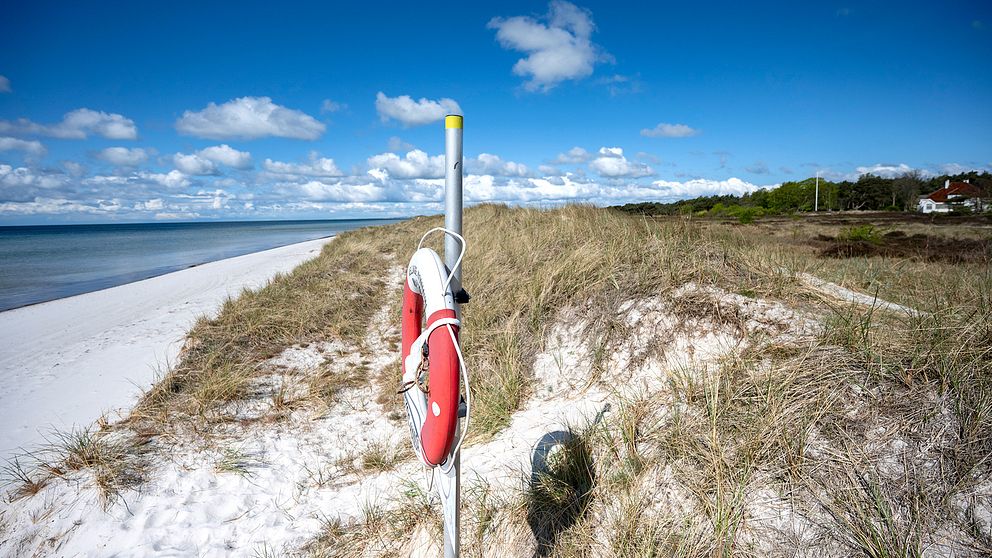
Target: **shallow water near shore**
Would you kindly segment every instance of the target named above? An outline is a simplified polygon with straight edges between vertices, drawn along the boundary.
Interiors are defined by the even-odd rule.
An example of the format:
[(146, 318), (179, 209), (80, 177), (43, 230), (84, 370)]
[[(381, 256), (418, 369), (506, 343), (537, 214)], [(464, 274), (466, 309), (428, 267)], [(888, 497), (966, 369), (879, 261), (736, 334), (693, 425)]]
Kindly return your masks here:
[(388, 224), (396, 220), (310, 220), (302, 221), (213, 222), (30, 226), (0, 227), (0, 311), (90, 292), (156, 276), (208, 262), (324, 237), (361, 227)]

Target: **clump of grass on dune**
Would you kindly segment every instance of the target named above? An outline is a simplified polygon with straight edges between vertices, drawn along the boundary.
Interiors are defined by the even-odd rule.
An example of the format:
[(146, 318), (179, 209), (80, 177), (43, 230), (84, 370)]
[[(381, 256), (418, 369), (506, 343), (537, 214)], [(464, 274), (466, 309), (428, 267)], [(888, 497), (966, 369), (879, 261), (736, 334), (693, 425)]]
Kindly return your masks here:
[(712, 256), (713, 246), (691, 223), (676, 221), (662, 225), (597, 208), (573, 206), (551, 211), (484, 206), (466, 213), (466, 234), (473, 243), (464, 278), (477, 304), (464, 307), (468, 324), (464, 338), (465, 347), (473, 372), (475, 393), (473, 422), (477, 435), (493, 434), (506, 426), (513, 411), (527, 398), (532, 359), (543, 343), (545, 331), (562, 309), (577, 307), (592, 309), (590, 322), (599, 327), (589, 333), (595, 337), (608, 335), (614, 308), (618, 303), (693, 281), (708, 283), (722, 279), (704, 272), (706, 259)]
[(76, 473), (84, 472), (88, 473), (108, 505), (120, 497), (123, 492), (139, 485), (146, 479), (150, 466), (148, 455), (152, 449), (151, 438), (126, 431), (116, 432), (79, 429), (65, 432), (56, 431), (51, 434), (48, 445), (33, 453), (17, 457), (7, 463), (2, 470), (3, 476), (17, 488), (10, 494), (15, 498), (34, 495), (55, 479), (69, 478)]
[(264, 360), (295, 344), (330, 339), (342, 339), (359, 346), (366, 334), (369, 318), (382, 304), (385, 277), (389, 268), (398, 264), (397, 252), (418, 228), (410, 222), (399, 225), (343, 233), (326, 246), (319, 257), (303, 264), (288, 274), (276, 277), (265, 287), (256, 291), (245, 290), (239, 297), (226, 301), (216, 318), (199, 320), (191, 331), (179, 364), (167, 373), (142, 400), (134, 413), (135, 417), (165, 418), (171, 411), (200, 416), (208, 414), (217, 404), (243, 397), (250, 381)]

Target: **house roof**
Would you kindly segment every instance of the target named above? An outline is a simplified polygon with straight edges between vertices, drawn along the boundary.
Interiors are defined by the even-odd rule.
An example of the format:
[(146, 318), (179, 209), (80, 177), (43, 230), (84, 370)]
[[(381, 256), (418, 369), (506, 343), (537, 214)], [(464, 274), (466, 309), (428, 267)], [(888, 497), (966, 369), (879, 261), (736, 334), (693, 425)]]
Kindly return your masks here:
[(953, 196), (972, 197), (980, 197), (981, 191), (976, 186), (969, 183), (961, 182), (952, 182), (946, 187), (941, 188), (929, 194), (925, 197), (936, 202), (942, 203), (947, 202), (948, 198)]

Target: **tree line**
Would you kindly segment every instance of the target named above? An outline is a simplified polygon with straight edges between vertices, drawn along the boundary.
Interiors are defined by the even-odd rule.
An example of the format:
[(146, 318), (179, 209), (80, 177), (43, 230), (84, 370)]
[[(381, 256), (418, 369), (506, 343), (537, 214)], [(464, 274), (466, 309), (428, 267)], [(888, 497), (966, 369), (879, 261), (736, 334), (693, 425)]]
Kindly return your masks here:
[[(942, 188), (947, 180), (954, 182), (967, 180), (981, 190), (983, 197), (992, 196), (992, 173), (974, 171), (958, 174), (927, 177), (918, 171), (912, 171), (893, 178), (885, 178), (869, 174), (861, 175), (857, 181), (830, 182), (821, 178), (819, 182), (819, 211), (871, 210), (917, 211), (917, 198)], [(739, 196), (733, 195), (706, 196), (669, 203), (651, 202), (634, 203), (616, 207), (621, 210), (637, 214), (660, 215), (691, 214), (732, 217), (747, 222), (763, 215), (813, 211), (815, 203), (816, 181), (814, 177), (800, 181), (786, 182), (776, 188), (759, 190)]]

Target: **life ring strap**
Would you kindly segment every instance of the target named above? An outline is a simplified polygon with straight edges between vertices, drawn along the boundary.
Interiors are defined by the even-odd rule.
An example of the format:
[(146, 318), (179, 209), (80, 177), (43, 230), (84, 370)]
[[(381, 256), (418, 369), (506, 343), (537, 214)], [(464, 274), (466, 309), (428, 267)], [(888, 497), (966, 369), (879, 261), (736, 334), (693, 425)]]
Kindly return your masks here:
[(437, 319), (425, 328), (411, 345), (410, 350), (404, 361), (404, 370), (402, 380), (403, 385), (408, 385), (409, 383), (417, 381), (417, 372), (420, 368), (423, 358), (423, 347), (432, 333), (437, 329), (444, 326), (451, 325), (457, 327), (461, 327), (461, 321), (456, 318), (445, 317)]

